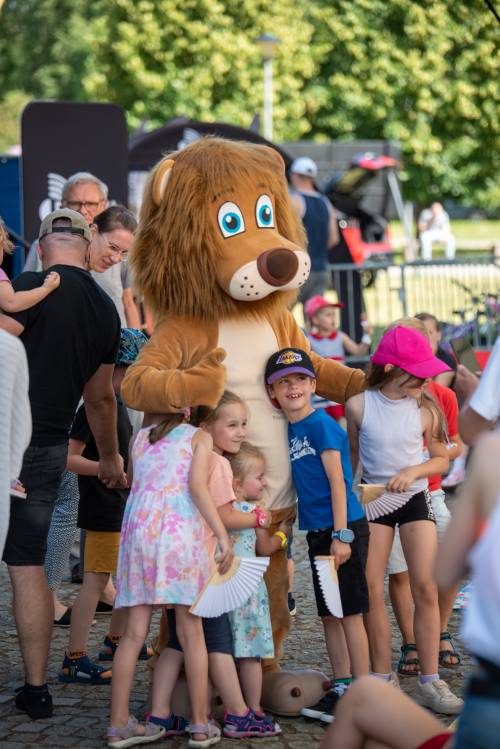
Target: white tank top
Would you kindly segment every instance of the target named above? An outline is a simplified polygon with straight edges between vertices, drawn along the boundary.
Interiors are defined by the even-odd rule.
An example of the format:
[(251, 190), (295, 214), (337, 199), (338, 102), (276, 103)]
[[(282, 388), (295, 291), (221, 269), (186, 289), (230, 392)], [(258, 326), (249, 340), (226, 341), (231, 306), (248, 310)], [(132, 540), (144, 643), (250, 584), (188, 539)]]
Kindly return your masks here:
[[(403, 469), (423, 462), (423, 448), (422, 425), (420, 407), (415, 399), (408, 397), (398, 400), (389, 399), (378, 390), (365, 390), (364, 395), (364, 409), (359, 436), (359, 455), (363, 470), (362, 475), (363, 481), (370, 484), (386, 484), (389, 479)], [(427, 478), (420, 478), (413, 483), (408, 491), (395, 493), (387, 492), (382, 498), (394, 501), (398, 507), (402, 506), (414, 495), (428, 488)]]
[(482, 536), (472, 549), (469, 555), (469, 563), (471, 571), (471, 591), (469, 601), (464, 613), (461, 635), (467, 648), (474, 656), (482, 657), (500, 667), (500, 545), (497, 541), (500, 537), (500, 497), (490, 518), (488, 526)]

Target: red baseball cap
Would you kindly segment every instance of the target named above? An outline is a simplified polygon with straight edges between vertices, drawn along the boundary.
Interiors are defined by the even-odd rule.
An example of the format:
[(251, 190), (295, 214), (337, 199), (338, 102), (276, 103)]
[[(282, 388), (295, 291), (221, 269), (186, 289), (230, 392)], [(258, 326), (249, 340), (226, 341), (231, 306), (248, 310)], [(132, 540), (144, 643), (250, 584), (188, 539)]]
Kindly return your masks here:
[(307, 317), (310, 319), (316, 314), (316, 312), (322, 308), (327, 307), (343, 308), (344, 304), (340, 302), (335, 303), (329, 301), (320, 295), (316, 295), (307, 300), (304, 306), (304, 310)]
[(427, 338), (417, 330), (401, 326), (397, 326), (384, 334), (371, 358), (372, 363), (382, 365), (391, 364), (416, 377), (424, 379), (434, 377), (446, 371), (450, 371), (450, 367), (434, 355), (429, 342)]

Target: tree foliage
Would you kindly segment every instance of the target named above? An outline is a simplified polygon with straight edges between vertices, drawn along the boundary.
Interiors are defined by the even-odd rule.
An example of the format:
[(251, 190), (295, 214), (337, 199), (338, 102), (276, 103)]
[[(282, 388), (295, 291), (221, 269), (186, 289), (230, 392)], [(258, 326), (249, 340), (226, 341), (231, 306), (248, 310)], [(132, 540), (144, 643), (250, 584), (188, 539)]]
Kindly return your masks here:
[(6, 0), (0, 13), (0, 90), (6, 109), (8, 92), (23, 92), (35, 98), (111, 101), (124, 106), (131, 129), (146, 119), (155, 127), (178, 115), (247, 125), (262, 105), (262, 61), (254, 40), (260, 33), (271, 32), (282, 38), (275, 62), (275, 140), (314, 139), (392, 138), (402, 142), (406, 196), (423, 201), (438, 195), (484, 206), (498, 205), (498, 80), (497, 22), (482, 0), (421, 2), (417, 0), (287, 0), (272, 4), (264, 0), (92, 0)]

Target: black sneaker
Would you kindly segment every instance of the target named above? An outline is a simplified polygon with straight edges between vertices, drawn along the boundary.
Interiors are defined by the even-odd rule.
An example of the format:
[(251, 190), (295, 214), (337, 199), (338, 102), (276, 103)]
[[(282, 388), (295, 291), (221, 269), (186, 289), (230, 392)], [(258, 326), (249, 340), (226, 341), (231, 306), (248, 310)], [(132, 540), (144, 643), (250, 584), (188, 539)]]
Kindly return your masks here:
[(297, 612), (295, 600), (292, 593), (290, 591), (288, 594), (288, 607), (290, 616), (295, 616)]
[[(336, 683), (332, 690), (336, 695), (336, 699), (335, 706), (336, 708), (336, 703), (340, 700), (347, 691), (350, 685), (345, 683)], [(332, 723), (334, 719), (334, 711), (332, 707), (332, 710), (325, 711), (318, 719), (322, 722), (328, 724)]]
[(18, 709), (25, 712), (33, 719), (42, 719), (52, 717), (53, 713), (53, 709), (52, 698), (46, 685), (43, 687), (30, 687), (25, 685), (16, 690), (15, 704)]
[(332, 688), (321, 700), (312, 706), (301, 709), (301, 715), (304, 717), (314, 719), (320, 719), (322, 715), (327, 714), (331, 715), (339, 698), (339, 694), (335, 691)]

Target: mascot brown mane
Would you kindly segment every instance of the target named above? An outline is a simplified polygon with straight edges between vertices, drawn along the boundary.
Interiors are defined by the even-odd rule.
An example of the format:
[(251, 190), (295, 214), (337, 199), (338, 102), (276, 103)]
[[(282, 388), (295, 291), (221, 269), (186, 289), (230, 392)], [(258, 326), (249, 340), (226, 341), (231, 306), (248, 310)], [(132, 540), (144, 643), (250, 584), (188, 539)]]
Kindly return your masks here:
[[(162, 160), (152, 172), (147, 183), (140, 224), (131, 259), (136, 285), (157, 317), (155, 332), (125, 376), (121, 393), (126, 404), (135, 409), (157, 414), (197, 405), (216, 406), (225, 388), (232, 390), (247, 402), (250, 414), (246, 438), (261, 449), (266, 457), (268, 486), (265, 501), (271, 515), (270, 534), (295, 517), (295, 493), (292, 485), (285, 418), (270, 402), (264, 382), (265, 363), (271, 354), (290, 346), (308, 351), (315, 367), (318, 394), (339, 404), (363, 388), (364, 374), (311, 353), (309, 343), (289, 310), (301, 285), (307, 280), (310, 264), (302, 228), (289, 203), (283, 158), (271, 148), (219, 139), (203, 139)], [(281, 711), (297, 712), (320, 697), (324, 677), (299, 680), (278, 670), (282, 644), (289, 628), (287, 562), (284, 549), (273, 554), (266, 576), (276, 659), (266, 661), (266, 674), (264, 700), (270, 709), (281, 693), (276, 679), (283, 677), (288, 703)]]
[[(233, 190), (245, 191), (256, 173), (274, 198), (276, 223), (279, 234), (300, 247), (306, 247), (305, 232), (291, 207), (284, 177), (284, 163), (280, 155), (271, 148), (240, 142), (230, 142), (214, 138), (207, 138), (193, 144), (188, 148), (170, 155), (154, 168), (147, 182), (141, 213), (141, 220), (131, 259), (135, 284), (159, 320), (167, 314), (210, 320), (238, 315), (263, 314), (294, 301), (297, 292), (273, 294), (259, 301), (237, 301), (230, 297), (217, 283), (216, 270), (221, 260), (221, 237), (211, 217), (210, 208), (223, 195)], [(161, 185), (165, 168), (171, 168), (167, 185)]]

